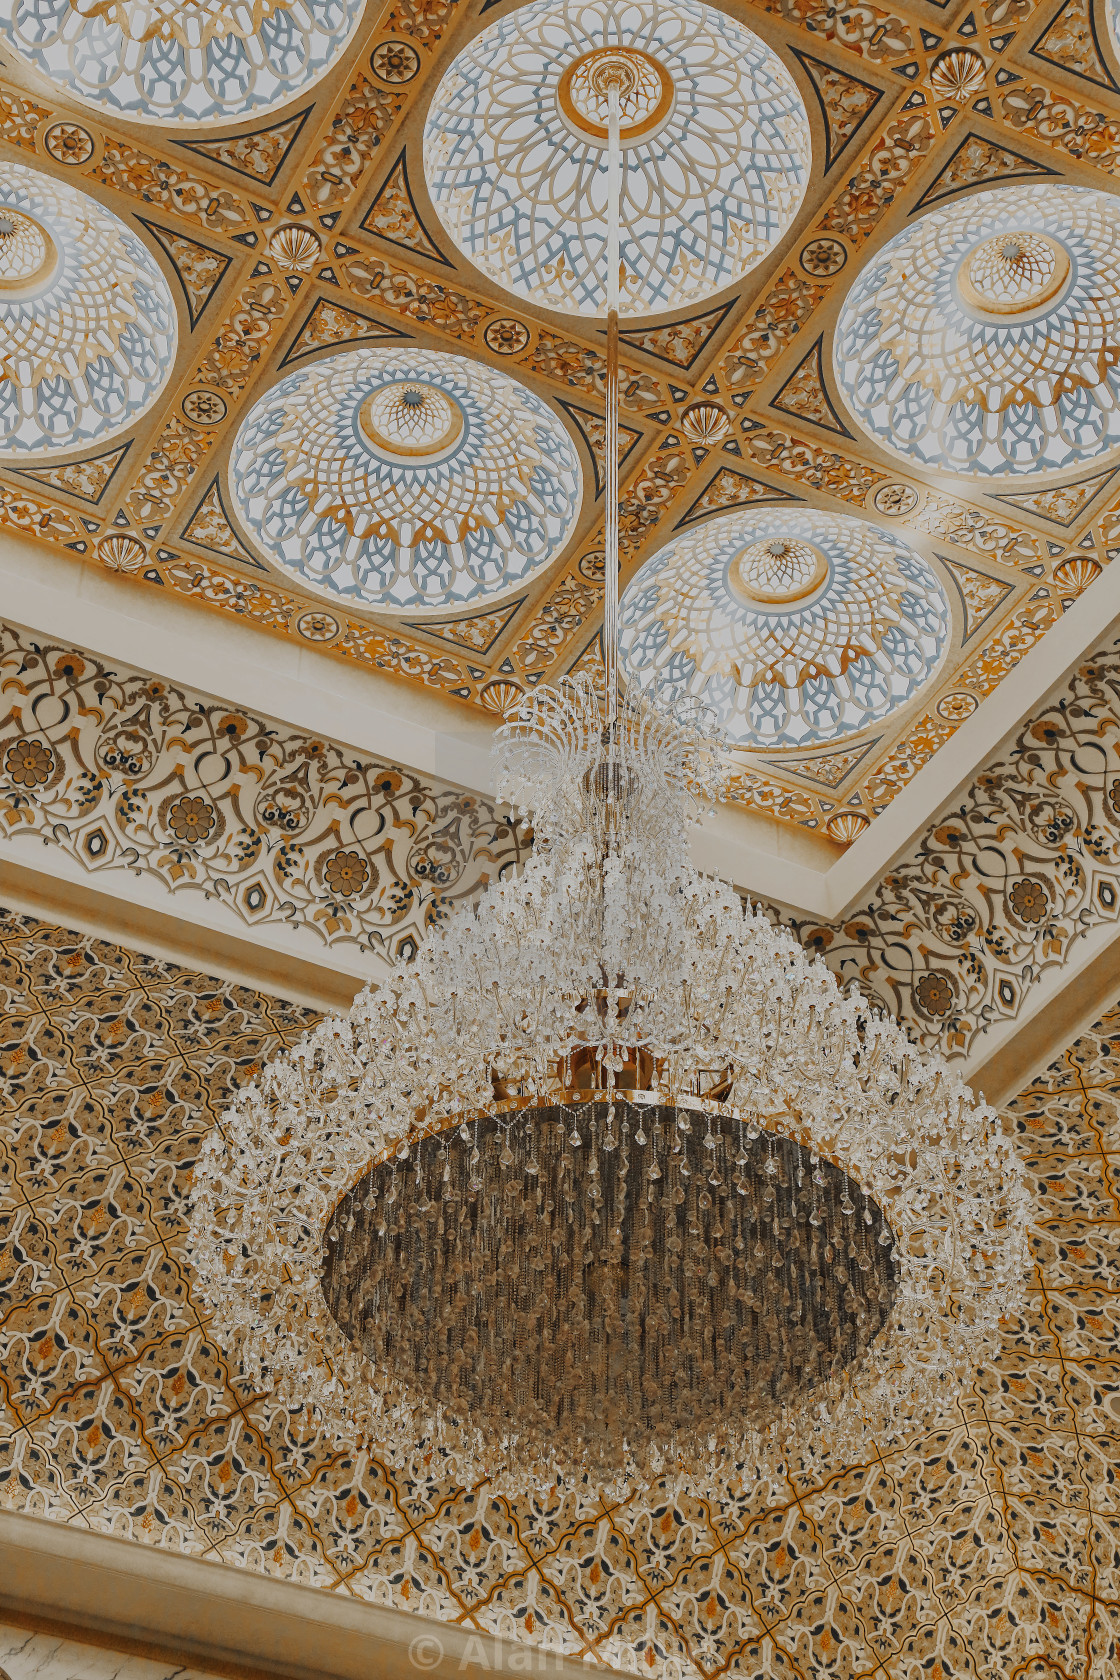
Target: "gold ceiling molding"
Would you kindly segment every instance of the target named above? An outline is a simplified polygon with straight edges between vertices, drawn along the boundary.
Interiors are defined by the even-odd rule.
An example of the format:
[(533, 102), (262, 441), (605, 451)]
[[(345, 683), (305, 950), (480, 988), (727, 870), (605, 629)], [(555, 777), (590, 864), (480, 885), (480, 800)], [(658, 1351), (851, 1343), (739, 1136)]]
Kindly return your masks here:
[(1016, 590), (1016, 582), (996, 577), (944, 556), (938, 556), (958, 591), (965, 616), (964, 643), (969, 643)]
[(737, 299), (723, 305), (664, 325), (641, 329), (626, 327), (620, 333), (620, 342), (634, 349), (687, 373), (734, 310)]
[(486, 611), (473, 613), (455, 619), (408, 623), (407, 628), (437, 640), (445, 641), (482, 657), (489, 655), (524, 603), (523, 597), (508, 604)]
[(793, 54), (809, 78), (826, 131), (826, 150), (824, 167), (826, 174), (836, 164), (885, 95), (882, 87), (868, 83), (796, 48)]
[(220, 480), (214, 478), (182, 532), (183, 538), (200, 547), (260, 570), (265, 569), (263, 563), (252, 554), (233, 528), (222, 495)]
[(278, 372), (304, 356), (345, 344), (368, 343), (407, 339), (409, 335), (370, 316), (345, 307), (328, 297), (316, 300), (278, 366)]
[(276, 124), (251, 130), (239, 135), (222, 136), (212, 140), (179, 140), (182, 147), (266, 187), (272, 186), (297, 142), (313, 109), (311, 105)]
[(1031, 47), (1031, 55), (1109, 91), (1118, 91), (1118, 84), (1102, 53), (1097, 31), (1097, 21), (1091, 0), (1066, 0)]
[(1000, 494), (994, 498), (1014, 508), (1030, 512), (1049, 523), (1068, 529), (1077, 522), (1081, 514), (1115, 476), (1116, 468), (1110, 468), (1060, 487), (1044, 490)]
[(406, 152), (402, 150), (360, 224), (362, 229), (389, 243), (417, 253), (447, 267), (454, 266), (428, 231), (417, 209), (408, 173)]
[[(561, 400), (559, 406), (575, 425), (592, 459), (594, 474), (594, 487), (596, 500), (602, 494), (605, 476), (606, 420), (603, 411), (589, 410), (579, 405)], [(628, 458), (643, 440), (645, 434), (640, 430), (620, 424), (618, 428), (618, 457), (620, 469)]]
[(816, 755), (802, 759), (791, 759), (777, 766), (809, 783), (824, 787), (834, 794), (850, 779), (853, 773), (879, 745), (879, 737), (872, 737), (869, 741), (844, 751)]
[(782, 487), (770, 485), (729, 466), (719, 468), (709, 483), (694, 502), (686, 509), (677, 523), (679, 528), (717, 512), (758, 504), (792, 503), (802, 499)]
[(852, 434), (839, 415), (827, 388), (822, 359), (823, 334), (807, 353), (771, 400), (771, 407), (795, 418), (806, 419), (826, 430), (851, 440)]
[(93, 505), (101, 502), (118, 469), (133, 445), (130, 440), (118, 446), (78, 461), (40, 467), (27, 467), (18, 470), (18, 476), (31, 480), (43, 486), (57, 489)]
[(1101, 109), (1109, 100), (1094, 106), (1082, 105), (1076, 97), (1033, 80), (1006, 88), (999, 100), (1000, 114), (1011, 129), (1065, 155), (1075, 162), (1083, 162), (1107, 175), (1120, 173), (1120, 139), (1113, 111)]
[(963, 138), (951, 156), (928, 186), (914, 207), (914, 213), (918, 213), (961, 191), (987, 184), (1055, 175), (1059, 172), (976, 132), (971, 132)]
[(141, 226), (146, 228), (173, 265), (187, 304), (190, 324), (193, 331), (220, 286), (233, 261), (231, 256), (176, 232), (172, 232), (145, 218), (138, 217)]

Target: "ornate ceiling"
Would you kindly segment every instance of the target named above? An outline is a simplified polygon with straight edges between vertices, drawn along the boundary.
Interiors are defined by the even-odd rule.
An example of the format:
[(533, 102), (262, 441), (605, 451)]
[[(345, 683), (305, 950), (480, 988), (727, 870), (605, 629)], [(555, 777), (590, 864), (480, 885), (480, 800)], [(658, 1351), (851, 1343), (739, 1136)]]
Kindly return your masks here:
[(240, 1085), (303, 1030), (308, 1014), (274, 997), (0, 910), (1, 1066), (14, 1111), (2, 1144), (0, 1499), (13, 1509), (437, 1618), (608, 1667), (675, 1680), (872, 1680), (1114, 1680), (1120, 1637), (1120, 1508), (1118, 1502), (1117, 1258), (1120, 1253), (1120, 1019), (1114, 1008), (1010, 1104), (1009, 1115), (1038, 1204), (1027, 1309), (953, 1415), (893, 1453), (811, 1475), (794, 1465), (757, 1500), (718, 1510), (657, 1486), (620, 1504), (597, 1497), (495, 1499), (486, 1490), (394, 1480), (373, 1453), (336, 1447), (228, 1366), (194, 1294), (185, 1248), (185, 1201), (199, 1146)]
[[(270, 643), (323, 650), (348, 674), (389, 673), (420, 714), (431, 690), (484, 721), (536, 684), (595, 663), (602, 594), (604, 442), (594, 86), (525, 68), (524, 36), (560, 12), (575, 33), (589, 8), (475, 0), (266, 1), (20, 0), (0, 22), (0, 302), (7, 334), (0, 390), (0, 523), (144, 598), (189, 615), (201, 648), (218, 613)], [(815, 0), (740, 0), (732, 14), (683, 2), (697, 30), (654, 40), (630, 123), (678, 152), (683, 182), (702, 140), (722, 162), (695, 227), (642, 225), (636, 173), (630, 225), (662, 259), (648, 294), (628, 274), (621, 464), (625, 658), (639, 681), (689, 689), (718, 712), (737, 742), (733, 798), (845, 846), (859, 838), (1120, 551), (1113, 188), (1120, 165), (1120, 5), (1065, 0), (826, 8)], [(300, 1006), (6, 911), (0, 914), (0, 1077), (9, 1100), (0, 1169), (0, 1499), (16, 1510), (238, 1564), (667, 1680), (1113, 1680), (1120, 1664), (1118, 1013), (1109, 1010), (1008, 1108), (1038, 1203), (1029, 1310), (954, 1416), (895, 1455), (777, 1484), (753, 1507), (717, 1512), (688, 1497), (507, 1505), (478, 1490), (396, 1484), (373, 1456), (331, 1448), (227, 1367), (194, 1300), (183, 1248), (183, 1200), (199, 1143), (237, 1087), (308, 1020)], [(247, 943), (298, 934), (342, 974), (411, 952), (446, 906), (517, 862), (524, 838), (489, 801), (392, 759), (234, 703), (6, 616), (0, 631), (0, 811), (9, 853), (64, 884), (118, 882), (212, 931), (222, 914)], [(849, 914), (796, 926), (842, 979), (857, 979), (927, 1044), (967, 1056), (1032, 1014), (1047, 982), (1120, 918), (1120, 645), (1112, 633), (915, 841)], [(563, 169), (529, 178), (511, 137), (528, 110), (565, 112)], [(461, 78), (497, 53), (521, 74), (515, 105), (474, 126)], [(723, 111), (753, 122), (750, 171), (735, 178)], [(583, 209), (576, 239), (545, 202), (560, 186)], [(463, 188), (483, 148), (498, 200)]]
[(901, 538), (859, 519), (812, 510), (755, 510), (718, 516), (666, 545), (638, 571), (621, 602), (622, 664), (627, 675), (660, 695), (693, 694), (713, 715), (730, 740), (749, 746), (805, 746), (846, 737), (891, 714), (931, 679), (944, 658), (952, 624), (948, 600), (936, 574)]
[[(467, 707), (498, 709), (523, 690), (594, 658), (602, 607), (603, 343), (588, 278), (597, 179), (592, 168), (577, 242), (553, 248), (559, 234), (539, 218), (517, 235), (534, 254), (515, 275), (498, 249), (509, 248), (496, 198), (462, 196), (471, 158), (488, 147), (490, 185), (515, 219), (526, 188), (507, 143), (517, 113), (481, 125), (462, 116), (463, 76), (495, 53), (524, 67), (520, 38), (548, 8), (410, 0), (380, 10), (307, 1), (254, 8), (41, 4), (18, 6), (5, 26), (0, 150), (10, 177), (38, 194), (40, 227), (75, 190), (111, 216), (137, 275), (152, 270), (113, 351), (103, 388), (74, 368), (62, 370), (36, 408), (10, 402), (9, 444), (0, 448), (0, 522), (206, 611), (228, 614), (299, 644), (436, 689)], [(882, 810), (1111, 562), (1120, 522), (1109, 317), (1078, 315), (1091, 260), (1095, 300), (1111, 299), (1110, 186), (1120, 158), (1120, 64), (1104, 9), (1085, 0), (817, 9), (809, 0), (744, 7), (735, 17), (695, 7), (704, 29), (653, 57), (636, 132), (671, 137), (686, 104), (690, 145), (728, 144), (719, 111), (741, 98), (757, 116), (748, 169), (707, 201), (688, 261), (666, 257), (653, 293), (631, 292), (624, 330), (623, 580), (723, 514), (870, 519), (929, 579), (920, 656), (898, 649), (881, 698), (833, 705), (805, 663), (802, 614), (735, 605), (749, 614), (752, 645), (795, 616), (801, 628), (752, 671), (797, 667), (807, 686), (739, 685), (729, 712), (761, 721), (740, 729), (732, 796), (741, 803), (848, 843)], [(433, 530), (424, 547), (360, 534), (333, 517), (331, 497), (349, 472), (342, 440), (325, 443), (300, 487), (262, 469), (262, 417), (286, 426), (339, 367), (397, 366), (405, 384), (425, 355), (463, 358), (463, 378), (520, 394), (494, 423), (535, 428), (536, 478), (522, 459), (512, 487), (464, 543)], [(574, 78), (564, 166), (600, 155), (593, 112)], [(17, 310), (30, 358), (47, 305), (64, 313), (64, 267), (49, 289)], [(938, 284), (949, 284), (969, 347), (950, 375)], [(868, 363), (865, 324), (904, 297), (913, 305), (877, 342), (896, 372)], [(937, 245), (948, 280), (923, 261), (927, 304), (903, 281), (909, 252)], [(730, 429), (685, 416), (698, 397), (718, 401)], [(32, 262), (28, 238), (12, 228), (8, 265)], [(439, 442), (423, 471), (454, 477)], [(546, 305), (576, 296), (586, 313), (562, 316)], [(841, 600), (842, 618), (858, 621), (859, 591)], [(714, 236), (722, 217), (734, 220), (737, 243)], [(712, 69), (731, 37), (747, 44)], [(69, 434), (58, 416), (89, 415)]]

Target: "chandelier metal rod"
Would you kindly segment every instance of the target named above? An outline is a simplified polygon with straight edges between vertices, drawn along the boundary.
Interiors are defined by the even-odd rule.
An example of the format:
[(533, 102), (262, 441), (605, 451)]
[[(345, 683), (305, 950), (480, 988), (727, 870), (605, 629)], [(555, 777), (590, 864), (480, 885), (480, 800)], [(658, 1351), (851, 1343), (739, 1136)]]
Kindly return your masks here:
[(608, 89), (608, 146), (606, 280), (607, 324), (607, 356), (605, 402), (605, 501), (605, 592), (603, 638), (607, 722), (610, 727), (617, 716), (618, 694), (619, 530), (619, 469), (618, 465), (620, 221), (621, 179), (620, 98), (619, 81), (612, 79)]

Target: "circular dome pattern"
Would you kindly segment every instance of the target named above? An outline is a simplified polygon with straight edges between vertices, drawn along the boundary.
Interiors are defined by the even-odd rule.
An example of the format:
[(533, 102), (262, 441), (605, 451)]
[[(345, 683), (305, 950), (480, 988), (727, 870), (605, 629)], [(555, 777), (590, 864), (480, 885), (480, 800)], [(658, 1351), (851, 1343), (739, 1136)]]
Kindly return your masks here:
[(952, 630), (949, 604), (939, 581), (923, 559), (898, 539), (859, 519), (811, 510), (752, 510), (723, 516), (670, 543), (643, 566), (624, 592), (620, 612), (621, 664), (628, 678), (665, 701), (694, 695), (711, 711), (733, 746), (795, 748), (837, 740), (882, 719), (912, 698), (937, 673)]
[(392, 613), (464, 606), (512, 589), (552, 560), (569, 536), (580, 505), (582, 482), (578, 456), (560, 421), (538, 397), (504, 373), (442, 352), (365, 349), (333, 356), (285, 378), (252, 409), (236, 437), (228, 470), (232, 492), (243, 521), (267, 556), (325, 595)]
[(127, 225), (88, 196), (18, 163), (3, 163), (0, 172), (0, 457), (70, 449), (111, 436), (134, 422), (159, 394), (171, 371), (177, 344), (177, 320), (169, 288), (153, 258)]
[(1049, 185), (1004, 186), (932, 211), (890, 241), (856, 281), (841, 313), (834, 342), (836, 375), (852, 413), (874, 440), (910, 464), (993, 479), (1061, 471), (1095, 460), (1120, 445), (1120, 232), (1113, 196), (1090, 189)]
[(783, 237), (805, 194), (811, 160), (810, 129), (796, 85), (777, 54), (732, 18), (694, 0), (646, 6), (625, 0), (539, 0), (489, 26), (457, 57), (436, 91), (425, 128), (425, 161), (432, 202), (454, 242), (493, 282), (540, 306), (587, 315), (605, 311), (607, 164), (607, 83), (621, 76), (622, 204), (622, 314), (649, 314), (694, 303), (739, 280)]
[(0, 33), (28, 63), (83, 102), (118, 116), (171, 125), (224, 124), (280, 107), (318, 79), (344, 49), (361, 15), (365, 0), (15, 0), (0, 24)]

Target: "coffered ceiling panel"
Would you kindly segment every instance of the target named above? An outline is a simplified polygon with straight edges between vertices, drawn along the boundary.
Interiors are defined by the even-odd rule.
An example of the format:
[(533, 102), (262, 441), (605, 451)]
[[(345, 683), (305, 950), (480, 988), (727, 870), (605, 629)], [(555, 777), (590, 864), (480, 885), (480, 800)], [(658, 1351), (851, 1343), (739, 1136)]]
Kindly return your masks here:
[[(114, 6), (12, 13), (0, 88), (0, 157), (57, 192), (78, 192), (121, 221), (175, 301), (178, 344), (157, 392), (113, 438), (0, 455), (0, 522), (199, 609), (237, 616), (261, 630), (491, 710), (575, 667), (595, 666), (602, 593), (603, 336), (593, 315), (560, 316), (461, 257), (429, 192), (422, 135), (452, 61), (488, 28), (508, 28), (517, 7), (471, 0), (412, 0), (355, 13), (302, 3), (275, 9), (270, 63), (250, 77), (212, 57), (200, 81), (170, 75), (177, 25), (153, 5), (149, 21)], [(739, 509), (802, 509), (866, 519), (915, 551), (952, 607), (943, 658), (887, 715), (871, 715), (842, 742), (744, 741), (735, 751), (732, 798), (846, 845), (860, 835), (1108, 565), (1119, 547), (1120, 487), (1111, 433), (1095, 427), (1111, 374), (1078, 364), (1083, 415), (1044, 472), (962, 477), (951, 456), (908, 455), (866, 423), (834, 353), (839, 319), (882, 269), (940, 217), (974, 219), (973, 195), (1052, 193), (1043, 203), (1109, 203), (1120, 154), (1120, 97), (1111, 16), (1083, 1), (830, 10), (788, 0), (740, 6), (721, 28), (753, 30), (805, 112), (813, 163), (775, 225), (776, 243), (710, 301), (625, 322), (621, 447), (623, 583), (678, 535)], [(235, 437), (279, 383), (337, 356), (389, 351), (403, 363), (433, 351), (464, 358), (490, 380), (506, 374), (553, 415), (581, 469), (582, 495), (555, 549), (499, 596), (399, 619), (352, 595), (330, 601), (282, 563), (245, 508)], [(157, 60), (164, 78), (154, 120), (132, 120)], [(1019, 408), (1011, 404), (1007, 447), (1021, 463)], [(687, 412), (701, 398), (720, 406), (720, 424)], [(1059, 292), (1064, 255), (1046, 246)], [(992, 250), (995, 267), (1028, 260)], [(999, 222), (992, 238), (1022, 233)]]

